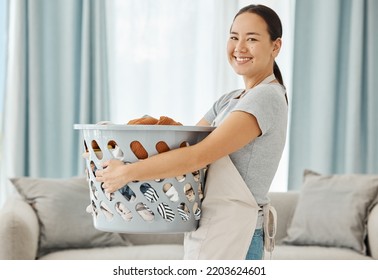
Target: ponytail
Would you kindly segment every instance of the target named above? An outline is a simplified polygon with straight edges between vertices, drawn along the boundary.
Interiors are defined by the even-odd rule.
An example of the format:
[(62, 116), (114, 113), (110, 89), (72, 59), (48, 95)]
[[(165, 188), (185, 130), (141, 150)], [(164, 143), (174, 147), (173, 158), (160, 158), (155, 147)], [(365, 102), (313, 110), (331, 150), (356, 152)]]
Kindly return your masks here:
[(284, 86), (282, 75), (280, 70), (275, 60), (274, 62), (273, 71), (276, 78), (281, 85)]
[[(284, 87), (285, 87), (283, 81), (282, 75), (280, 70), (276, 62), (277, 61), (274, 61), (274, 65), (273, 70), (275, 76), (279, 83)], [(286, 102), (288, 105), (288, 100), (286, 92), (285, 95)]]

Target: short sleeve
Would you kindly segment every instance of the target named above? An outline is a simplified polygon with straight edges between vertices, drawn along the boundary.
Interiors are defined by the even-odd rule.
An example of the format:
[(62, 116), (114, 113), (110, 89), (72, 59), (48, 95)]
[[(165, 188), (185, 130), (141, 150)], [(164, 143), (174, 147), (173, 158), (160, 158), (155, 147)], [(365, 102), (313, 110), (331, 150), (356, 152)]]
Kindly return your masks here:
[(287, 106), (285, 96), (285, 90), (279, 85), (265, 84), (267, 85), (261, 85), (257, 87), (252, 89), (244, 96), (233, 110), (234, 111), (241, 111), (249, 113), (256, 117), (261, 130), (263, 134), (267, 133), (277, 122), (287, 114)]
[(204, 116), (204, 118), (209, 124), (213, 123), (213, 122), (220, 112), (228, 105), (230, 98), (232, 98), (239, 90), (237, 90), (223, 95), (218, 99)]

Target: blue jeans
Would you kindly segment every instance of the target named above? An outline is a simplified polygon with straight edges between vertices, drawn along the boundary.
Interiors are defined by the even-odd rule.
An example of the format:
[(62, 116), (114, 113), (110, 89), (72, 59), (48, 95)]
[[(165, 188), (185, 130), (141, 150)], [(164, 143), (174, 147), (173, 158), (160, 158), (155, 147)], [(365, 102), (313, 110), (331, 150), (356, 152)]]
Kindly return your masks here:
[(261, 228), (255, 230), (253, 237), (246, 256), (246, 260), (262, 260), (264, 256), (264, 233), (263, 228)]

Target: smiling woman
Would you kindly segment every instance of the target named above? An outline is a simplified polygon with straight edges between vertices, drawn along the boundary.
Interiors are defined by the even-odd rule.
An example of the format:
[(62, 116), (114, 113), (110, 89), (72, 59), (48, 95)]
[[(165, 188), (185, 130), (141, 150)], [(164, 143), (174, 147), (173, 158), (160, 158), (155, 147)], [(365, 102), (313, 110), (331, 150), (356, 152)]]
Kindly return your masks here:
[[(131, 182), (175, 177), (208, 166), (206, 185), (206, 198), (203, 202), (203, 217), (197, 230), (186, 236), (184, 243), (185, 259), (263, 259), (263, 232), (267, 233), (268, 220), (271, 209), (268, 194), (282, 155), (286, 139), (288, 112), (286, 89), (283, 85), (281, 75), (274, 61), (281, 49), (282, 25), (279, 17), (273, 9), (263, 5), (249, 5), (239, 10), (229, 22), (231, 33), (226, 53), (222, 59), (216, 55), (218, 49), (225, 48), (226, 42), (212, 45), (213, 49), (207, 47), (219, 36), (225, 38), (229, 32), (230, 28), (218, 29), (218, 24), (210, 20), (208, 12), (215, 10), (190, 4), (198, 13), (205, 12), (204, 16), (212, 30), (207, 30), (204, 34), (195, 28), (192, 17), (186, 18), (190, 7), (178, 6), (168, 12), (168, 17), (161, 18), (165, 31), (175, 30), (175, 21), (184, 27), (159, 41), (155, 40), (151, 46), (168, 46), (164, 49), (168, 55), (168, 60), (152, 71), (152, 75), (161, 71), (169, 78), (164, 85), (149, 75), (142, 75), (143, 86), (135, 90), (140, 101), (149, 104), (139, 95), (146, 89), (153, 87), (152, 98), (163, 98), (165, 85), (174, 86), (167, 94), (168, 110), (179, 106), (175, 103), (185, 101), (183, 108), (188, 115), (192, 124), (215, 127), (212, 132), (196, 144), (166, 151), (129, 164), (117, 159), (104, 160), (95, 173), (96, 181), (100, 183), (105, 192), (111, 194), (116, 192)], [(218, 74), (211, 71), (215, 64), (213, 58), (228, 61), (236, 73), (243, 78), (244, 83), (219, 97), (213, 98), (214, 91), (192, 90), (199, 86), (204, 87)], [(135, 26), (127, 38), (137, 38), (126, 43), (134, 48), (138, 43), (138, 39), (156, 37), (150, 30), (156, 30), (153, 25), (146, 24), (147, 16), (144, 20), (135, 22)], [(199, 116), (191, 114), (192, 109), (199, 106), (191, 99), (197, 97), (201, 106), (209, 95), (213, 100)], [(196, 77), (198, 65), (203, 65), (202, 71), (203, 77)], [(147, 70), (155, 59), (153, 55), (144, 66)], [(232, 215), (228, 219), (224, 217), (224, 212), (234, 213), (239, 219)], [(267, 251), (271, 239), (265, 235)], [(176, 39), (180, 43), (173, 47), (169, 44)], [(123, 77), (130, 80), (135, 77), (135, 73)], [(151, 110), (157, 106), (162, 103), (152, 103)], [(177, 20), (166, 21), (171, 16)], [(151, 12), (153, 20), (157, 13)], [(143, 106), (139, 109), (146, 110), (147, 106)], [(184, 87), (189, 89), (184, 95)], [(182, 123), (181, 118), (173, 117)], [(192, 62), (199, 58), (198, 64)], [(206, 64), (202, 58), (208, 59)], [(175, 78), (180, 82), (175, 84)], [(206, 236), (204, 241), (200, 237)], [(139, 28), (144, 25), (148, 28)]]

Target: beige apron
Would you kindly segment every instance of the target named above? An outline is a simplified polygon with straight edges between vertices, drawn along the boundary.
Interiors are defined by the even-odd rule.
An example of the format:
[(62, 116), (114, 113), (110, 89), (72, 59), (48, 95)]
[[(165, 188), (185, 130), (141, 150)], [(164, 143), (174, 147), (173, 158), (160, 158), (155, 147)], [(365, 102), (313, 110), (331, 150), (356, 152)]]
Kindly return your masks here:
[(204, 200), (202, 204), (202, 213), (199, 227), (196, 231), (190, 232), (185, 234), (184, 245), (184, 259), (216, 259), (218, 260), (223, 259), (234, 260), (245, 259), (247, 253), (254, 233), (260, 208), (252, 194), (229, 157), (228, 155), (211, 164), (207, 172), (207, 175)]

